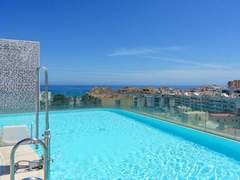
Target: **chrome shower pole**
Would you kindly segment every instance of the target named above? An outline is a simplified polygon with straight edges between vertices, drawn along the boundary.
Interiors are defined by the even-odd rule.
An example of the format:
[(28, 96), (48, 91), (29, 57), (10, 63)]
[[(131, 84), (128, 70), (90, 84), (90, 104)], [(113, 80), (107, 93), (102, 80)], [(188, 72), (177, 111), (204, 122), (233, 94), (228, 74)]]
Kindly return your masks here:
[[(49, 110), (48, 106), (49, 102), (48, 93), (48, 71), (46, 67), (39, 67), (37, 69), (37, 77), (36, 84), (37, 82), (36, 89), (36, 127), (36, 133), (35, 138), (38, 139), (39, 139), (39, 120), (40, 102), (39, 98), (40, 88), (40, 70), (41, 68), (44, 70), (44, 74), (45, 92), (45, 125), (44, 138), (44, 142), (46, 146), (47, 152), (46, 158), (47, 162), (46, 165), (46, 172), (47, 180), (49, 179), (50, 169), (50, 160), (51, 162), (50, 153), (50, 139), (49, 120)], [(36, 148), (38, 148), (38, 145), (36, 145)]]
[(48, 71), (46, 67), (43, 67), (45, 78), (45, 108), (45, 123), (44, 140), (45, 144), (47, 148), (47, 159), (46, 168), (47, 174), (46, 172), (47, 178), (48, 179), (49, 179), (50, 169), (51, 158), (50, 155), (50, 137), (49, 120), (49, 111), (48, 104), (49, 100), (48, 95)]
[[(39, 119), (40, 103), (39, 97), (40, 89), (40, 85), (39, 81), (40, 83), (39, 79), (40, 67), (37, 67), (36, 74), (36, 98), (35, 96), (36, 100), (36, 104), (35, 107), (36, 111), (35, 120), (35, 138), (38, 139), (39, 139)], [(36, 148), (37, 150), (38, 146), (36, 143)]]
[(45, 113), (46, 111), (45, 120), (46, 130), (49, 129), (49, 111), (48, 104), (49, 100), (48, 95), (48, 71), (46, 67), (43, 67), (44, 71), (45, 79)]

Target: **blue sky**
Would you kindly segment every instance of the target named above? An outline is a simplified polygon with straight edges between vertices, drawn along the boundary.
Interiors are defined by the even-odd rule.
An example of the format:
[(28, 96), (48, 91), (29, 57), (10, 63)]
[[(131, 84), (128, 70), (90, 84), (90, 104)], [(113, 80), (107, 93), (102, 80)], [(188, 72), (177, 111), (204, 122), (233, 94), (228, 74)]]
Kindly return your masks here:
[(20, 1), (2, 0), (0, 6), (0, 38), (35, 40), (41, 42), (41, 64), (47, 66), (50, 72), (50, 83), (55, 84), (102, 84), (171, 85), (225, 84), (228, 80), (240, 78), (240, 1), (236, 0), (125, 0), (118, 1), (94, 0), (67, 0), (63, 1), (57, 0), (46, 0), (36, 1), (28, 0)]

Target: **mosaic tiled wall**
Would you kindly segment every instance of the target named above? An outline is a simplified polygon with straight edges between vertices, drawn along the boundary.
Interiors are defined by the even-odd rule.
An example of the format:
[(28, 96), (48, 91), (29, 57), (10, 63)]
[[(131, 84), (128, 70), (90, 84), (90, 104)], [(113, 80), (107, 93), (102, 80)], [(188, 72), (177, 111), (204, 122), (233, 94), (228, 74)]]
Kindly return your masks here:
[(32, 112), (35, 108), (36, 80), (36, 69), (39, 65), (40, 44), (37, 42), (22, 41), (16, 40), (12, 40), (0, 39), (0, 114), (7, 113)]

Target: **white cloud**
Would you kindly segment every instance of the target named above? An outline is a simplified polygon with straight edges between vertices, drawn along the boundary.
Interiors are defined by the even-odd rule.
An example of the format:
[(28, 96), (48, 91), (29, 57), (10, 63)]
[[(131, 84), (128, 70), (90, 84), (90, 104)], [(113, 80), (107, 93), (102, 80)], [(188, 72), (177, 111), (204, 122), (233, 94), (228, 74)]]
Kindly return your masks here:
[(192, 67), (199, 68), (218, 69), (224, 69), (229, 70), (233, 68), (228, 65), (230, 64), (224, 65), (226, 64), (218, 64), (196, 61), (196, 59), (192, 60), (188, 60), (181, 58), (176, 58), (160, 55), (163, 52), (168, 54), (171, 56), (176, 52), (177, 52), (187, 48), (186, 47), (178, 46), (168, 46), (170, 47), (166, 47), (146, 48), (125, 48), (116, 50), (109, 54), (107, 55), (110, 56), (135, 56), (144, 58), (149, 59), (158, 60), (164, 62), (166, 62), (178, 65), (185, 65), (185, 67)]
[(174, 58), (165, 57), (153, 56), (143, 56), (146, 58), (153, 59), (157, 59), (161, 61), (173, 63), (179, 64), (192, 66), (197, 67), (207, 68), (212, 69), (232, 69), (232, 67), (224, 65), (219, 64), (215, 64), (202, 62), (190, 61), (190, 60)]
[(142, 48), (137, 48), (133, 49), (120, 49), (116, 50), (113, 52), (107, 55), (110, 56), (120, 56), (135, 55), (144, 54), (151, 53), (155, 50), (152, 49)]
[(177, 46), (172, 46), (168, 47), (164, 47), (150, 48), (126, 48), (118, 49), (107, 55), (110, 56), (132, 56), (141, 55), (152, 54), (161, 52), (166, 51), (177, 51), (183, 49), (183, 47)]

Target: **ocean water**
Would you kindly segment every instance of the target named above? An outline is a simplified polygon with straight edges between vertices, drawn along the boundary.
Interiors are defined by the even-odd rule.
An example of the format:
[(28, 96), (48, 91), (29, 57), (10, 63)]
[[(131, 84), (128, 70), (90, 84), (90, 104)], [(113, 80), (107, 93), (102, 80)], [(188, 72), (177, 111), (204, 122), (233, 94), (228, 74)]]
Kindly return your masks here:
[[(80, 96), (91, 90), (94, 86), (85, 86), (69, 85), (50, 85), (49, 87), (49, 91), (54, 94), (63, 94), (67, 96)], [(44, 91), (44, 86), (41, 86), (41, 91)]]
[[(229, 144), (233, 151), (239, 145), (233, 142), (219, 138), (220, 143), (211, 136), (198, 134), (198, 140), (192, 138), (190, 133), (190, 138), (185, 138), (186, 135), (180, 135), (176, 132), (185, 128), (178, 127), (178, 130), (174, 130), (173, 125), (163, 122), (156, 126), (152, 126), (150, 122), (159, 120), (150, 119), (144, 116), (129, 113), (125, 111), (92, 109), (88, 110), (54, 112), (50, 112), (51, 143), (51, 153), (54, 161), (51, 167), (51, 179), (54, 180), (109, 179), (213, 179), (234, 179), (240, 179), (240, 163), (238, 159), (238, 155), (235, 156), (231, 151), (224, 153), (220, 152), (222, 142)], [(24, 115), (0, 116), (0, 123), (20, 124), (29, 122), (33, 116), (29, 114)], [(201, 136), (205, 137), (206, 146), (202, 145), (198, 142), (202, 141)], [(39, 121), (44, 123), (44, 117), (42, 113)], [(43, 132), (44, 125), (41, 123), (41, 132)], [(211, 148), (210, 144), (214, 144), (215, 150)], [(224, 145), (225, 149), (229, 147)]]
[[(63, 94), (67, 96), (80, 96), (91, 90), (92, 88), (97, 87), (109, 87), (113, 89), (114, 90), (116, 90), (120, 88), (126, 87), (127, 86), (119, 85), (106, 86), (100, 85), (50, 85), (48, 90), (54, 94)], [(198, 87), (199, 86), (169, 86), (169, 87), (182, 89), (186, 89)], [(161, 87), (159, 86), (143, 86), (145, 85), (140, 86), (132, 85), (134, 86), (128, 85), (128, 87), (137, 87), (141, 88), (146, 87)], [(42, 92), (44, 90), (44, 86), (42, 84), (41, 89)]]

